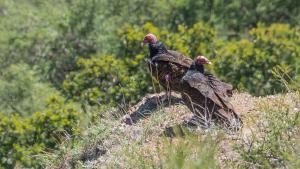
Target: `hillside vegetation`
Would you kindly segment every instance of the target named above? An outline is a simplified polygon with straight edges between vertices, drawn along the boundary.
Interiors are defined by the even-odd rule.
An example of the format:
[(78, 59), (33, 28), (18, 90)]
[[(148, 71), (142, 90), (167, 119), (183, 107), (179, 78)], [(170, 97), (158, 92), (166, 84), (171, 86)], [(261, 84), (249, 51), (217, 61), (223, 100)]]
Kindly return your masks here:
[[(299, 161), (295, 158), (299, 153), (298, 124), (300, 71), (300, 1), (296, 0), (251, 1), (229, 0), (153, 0), (54, 0), (50, 1), (38, 0), (0, 0), (0, 154), (0, 168), (73, 168), (106, 166), (112, 168), (196, 168), (201, 165), (210, 168), (224, 168), (228, 165), (235, 168), (282, 168), (299, 166)], [(173, 106), (166, 108), (162, 106), (147, 118), (142, 118), (132, 125), (125, 125), (120, 118), (124, 115), (130, 113), (132, 108), (148, 94), (161, 92), (162, 88), (150, 75), (147, 68), (148, 49), (139, 47), (144, 34), (153, 32), (169, 49), (176, 50), (192, 58), (202, 54), (214, 63), (206, 68), (224, 81), (232, 84), (238, 90), (233, 101), (245, 121), (246, 125), (240, 134), (231, 135), (224, 131), (216, 129), (197, 129), (184, 132), (185, 137), (177, 136), (171, 140), (162, 136), (165, 128), (182, 124), (181, 116), (190, 116), (184, 105)], [(176, 133), (182, 130), (191, 130), (175, 127)], [(251, 131), (257, 134), (257, 138), (251, 136)], [(230, 154), (224, 154), (229, 149)]]
[[(299, 112), (300, 114), (300, 94), (298, 92), (272, 96), (262, 97), (254, 97), (248, 94), (242, 93), (236, 93), (231, 100), (237, 111), (244, 121), (244, 128), (236, 133), (230, 133), (217, 127), (205, 129), (197, 127), (188, 127), (183, 124), (193, 115), (188, 108), (180, 103), (176, 94), (171, 105), (158, 101), (163, 94), (164, 93), (148, 95), (139, 103), (128, 114), (123, 117), (117, 118), (112, 117), (112, 112), (108, 112), (99, 121), (97, 125), (92, 126), (85, 131), (82, 138), (75, 140), (74, 145), (67, 142), (63, 143), (58, 151), (54, 153), (45, 155), (48, 168), (80, 168), (84, 167), (91, 168), (250, 168), (298, 168), (300, 164), (298, 159), (300, 151), (300, 141), (299, 137), (300, 127)], [(153, 102), (157, 102), (158, 106), (150, 112), (142, 111), (153, 106)], [(140, 113), (144, 115), (137, 117), (134, 113)], [(130, 117), (133, 122), (129, 122)]]

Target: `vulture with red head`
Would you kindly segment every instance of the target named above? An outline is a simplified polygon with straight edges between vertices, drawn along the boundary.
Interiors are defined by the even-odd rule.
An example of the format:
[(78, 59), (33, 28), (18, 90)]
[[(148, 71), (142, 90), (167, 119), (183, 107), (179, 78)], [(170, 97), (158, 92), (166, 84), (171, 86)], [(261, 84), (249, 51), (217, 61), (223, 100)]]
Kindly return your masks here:
[[(158, 80), (159, 84), (163, 86), (167, 91), (171, 91), (182, 92), (182, 84), (181, 80), (188, 70), (192, 64), (193, 60), (176, 51), (168, 50), (162, 42), (158, 41), (155, 35), (148, 33), (144, 38), (142, 44), (148, 44), (149, 49), (150, 53), (149, 58), (149, 68), (152, 76)], [(222, 82), (216, 79), (213, 83), (220, 88), (223, 93), (223, 95), (230, 96), (232, 95), (232, 86)]]
[(197, 118), (201, 125), (209, 126), (213, 120), (214, 121), (223, 127), (235, 129), (239, 129), (242, 125), (242, 120), (235, 111), (232, 105), (229, 101), (228, 95), (230, 97), (231, 92), (232, 86), (221, 81), (211, 74), (204, 71), (204, 64), (210, 64), (209, 60), (203, 56), (198, 56), (192, 64), (182, 79), (182, 87), (181, 94), (183, 99), (185, 103), (189, 108), (197, 117)]
[(184, 75), (187, 71), (191, 64), (192, 64), (193, 60), (176, 51), (168, 50), (167, 49), (163, 43), (158, 41), (155, 35), (154, 35), (150, 33), (144, 37), (143, 44), (148, 44), (149, 49), (150, 53), (149, 63), (149, 67), (151, 74), (154, 78), (158, 80), (159, 84), (163, 86), (166, 90), (168, 92), (174, 91), (179, 92), (181, 91), (181, 80)]
[(238, 124), (242, 122), (227, 99), (232, 96), (232, 91), (233, 89), (231, 85), (221, 81), (211, 74), (205, 72), (203, 64), (210, 64), (209, 60), (202, 56), (197, 58), (195, 62), (190, 58), (176, 51), (168, 50), (162, 42), (158, 41), (154, 34), (149, 33), (144, 38), (142, 44), (148, 44), (150, 53), (149, 62), (149, 68), (152, 76), (158, 80), (159, 84), (163, 86), (169, 94), (173, 91), (181, 93), (183, 99), (185, 103), (190, 109), (192, 112), (198, 116), (204, 117), (204, 121), (210, 121), (214, 119), (220, 123), (224, 123), (227, 127), (231, 125), (236, 120)]

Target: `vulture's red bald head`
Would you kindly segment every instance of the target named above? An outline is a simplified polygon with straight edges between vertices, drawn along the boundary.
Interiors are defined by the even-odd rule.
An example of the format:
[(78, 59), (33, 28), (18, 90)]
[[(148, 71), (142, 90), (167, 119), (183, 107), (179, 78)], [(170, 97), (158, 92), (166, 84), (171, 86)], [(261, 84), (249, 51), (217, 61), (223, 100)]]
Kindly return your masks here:
[(211, 63), (206, 57), (202, 56), (197, 56), (196, 61), (198, 64), (211, 64)]
[(153, 44), (157, 42), (157, 39), (155, 35), (151, 33), (148, 33), (144, 38), (142, 43), (145, 44), (150, 43), (148, 44)]

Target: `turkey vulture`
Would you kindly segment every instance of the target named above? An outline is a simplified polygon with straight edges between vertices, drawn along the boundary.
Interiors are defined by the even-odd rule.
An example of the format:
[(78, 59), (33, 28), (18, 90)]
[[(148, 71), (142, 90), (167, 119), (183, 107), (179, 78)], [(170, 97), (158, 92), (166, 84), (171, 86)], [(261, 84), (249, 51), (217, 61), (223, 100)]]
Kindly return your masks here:
[(228, 96), (232, 95), (232, 86), (221, 81), (211, 74), (204, 71), (204, 64), (210, 64), (209, 60), (203, 56), (198, 56), (192, 64), (182, 79), (182, 89), (181, 94), (184, 102), (189, 108), (198, 118), (199, 123), (208, 127), (210, 124), (210, 122), (215, 120), (219, 124), (227, 128), (239, 129), (242, 124), (240, 117), (236, 113), (232, 105), (230, 104)]
[[(177, 92), (181, 92), (182, 86), (181, 80), (182, 78), (190, 67), (194, 61), (190, 58), (185, 56), (177, 51), (167, 50), (163, 43), (158, 41), (155, 35), (148, 33), (144, 38), (142, 44), (148, 44), (149, 50), (150, 51), (149, 66), (150, 71), (153, 77), (157, 79), (160, 84), (169, 92), (172, 90)], [(215, 79), (212, 83), (216, 83), (215, 86), (218, 86), (223, 95), (232, 96), (232, 86)]]
[(184, 75), (187, 71), (193, 61), (191, 58), (187, 57), (180, 53), (175, 51), (169, 50), (167, 50), (163, 43), (158, 41), (155, 35), (154, 35), (150, 33), (144, 37), (142, 44), (148, 44), (149, 50), (150, 51), (149, 66), (150, 71), (153, 77), (157, 79), (160, 85), (161, 85), (166, 89), (167, 93), (173, 91), (179, 92), (182, 90), (181, 85), (181, 80)]

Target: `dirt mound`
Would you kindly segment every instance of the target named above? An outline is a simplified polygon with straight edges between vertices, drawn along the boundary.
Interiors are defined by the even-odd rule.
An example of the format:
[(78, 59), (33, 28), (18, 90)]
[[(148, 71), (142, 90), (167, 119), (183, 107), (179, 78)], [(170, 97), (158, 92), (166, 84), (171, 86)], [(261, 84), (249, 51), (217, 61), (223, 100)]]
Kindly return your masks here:
[(260, 136), (261, 132), (259, 132), (258, 126), (264, 123), (264, 116), (270, 112), (270, 109), (280, 110), (284, 107), (291, 113), (299, 111), (299, 94), (291, 93), (262, 97), (255, 97), (245, 93), (235, 93), (231, 99), (231, 101), (236, 111), (241, 117), (244, 122), (243, 128), (236, 133), (232, 134), (227, 134), (221, 130), (212, 127), (204, 129), (197, 126), (191, 130), (182, 127), (183, 123), (194, 116), (191, 112), (181, 101), (180, 95), (174, 93), (169, 99), (165, 98), (165, 93), (160, 93), (156, 94), (150, 94), (142, 98), (140, 102), (131, 108), (128, 112), (121, 120), (113, 121), (109, 118), (101, 120), (101, 126), (97, 126), (96, 129), (100, 128), (104, 128), (107, 134), (99, 139), (95, 143), (83, 148), (80, 154), (80, 160), (86, 168), (116, 168), (125, 168), (133, 165), (129, 162), (136, 154), (138, 159), (150, 159), (148, 158), (158, 159), (159, 155), (157, 150), (162, 148), (159, 146), (164, 146), (165, 135), (171, 143), (181, 140), (185, 140), (190, 132), (200, 138), (204, 138), (210, 134), (213, 138), (221, 135), (222, 139), (218, 143), (217, 154), (215, 157), (222, 168), (231, 168), (240, 164), (242, 158), (240, 154), (234, 147), (236, 145), (245, 145), (247, 146), (253, 135)]
[[(122, 122), (128, 125), (131, 125), (136, 123), (140, 120), (148, 117), (152, 114), (163, 109), (173, 107), (171, 106), (178, 105), (184, 105), (180, 95), (176, 93), (172, 93), (171, 97), (167, 97), (164, 92), (160, 92), (162, 93), (155, 94), (151, 94), (147, 95), (139, 102), (135, 105), (130, 108), (127, 115), (126, 115), (122, 118)], [(255, 102), (256, 98), (251, 96), (251, 95), (243, 93), (239, 94), (235, 93), (231, 99), (231, 103), (232, 103), (238, 115), (242, 117), (251, 112), (255, 112)], [(196, 123), (192, 114), (190, 111), (187, 111), (186, 114), (188, 117), (188, 119), (183, 119), (191, 122), (186, 122), (192, 125)]]

